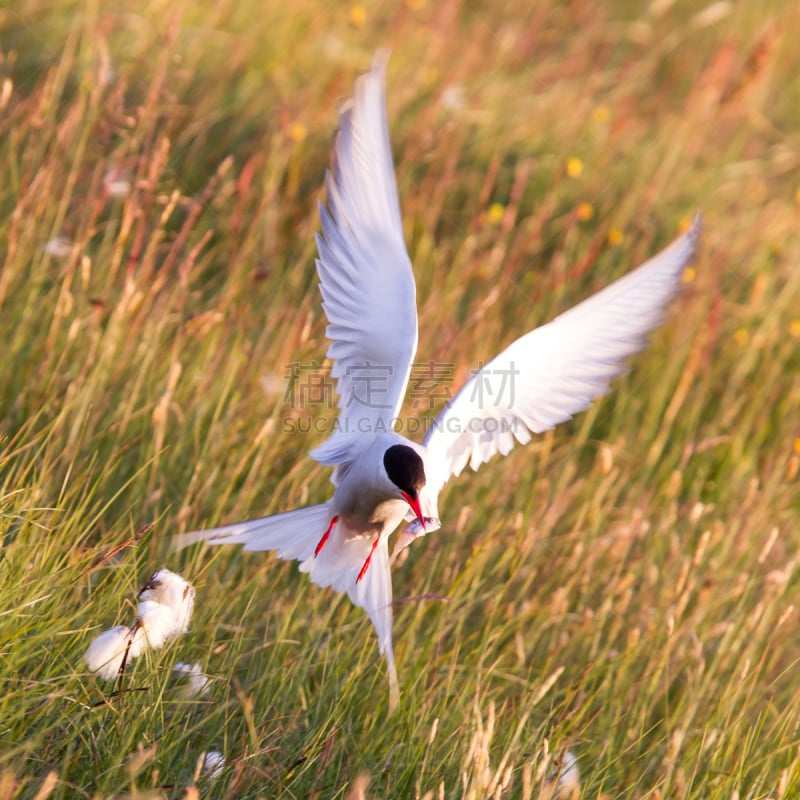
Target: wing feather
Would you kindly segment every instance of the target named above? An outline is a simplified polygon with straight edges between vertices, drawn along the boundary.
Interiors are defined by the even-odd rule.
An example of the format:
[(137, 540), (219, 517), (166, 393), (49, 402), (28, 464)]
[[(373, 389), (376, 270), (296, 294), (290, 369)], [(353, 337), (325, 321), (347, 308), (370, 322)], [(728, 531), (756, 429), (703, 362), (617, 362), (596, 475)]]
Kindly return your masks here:
[(648, 334), (663, 320), (669, 303), (679, 290), (683, 269), (692, 257), (702, 227), (700, 214), (686, 233), (649, 261), (603, 290), (548, 323), (522, 336), (476, 373), (438, 416), (425, 438), (427, 483), (433, 496), (450, 477), (459, 474), (468, 463), (474, 470), (498, 453), (507, 454), (516, 442), (527, 443), (533, 434), (542, 432), (588, 408), (594, 400), (609, 391), (609, 382), (626, 370), (626, 360), (645, 346)]
[[(385, 430), (400, 410), (417, 344), (416, 292), (411, 264), (405, 246), (385, 109), (385, 55), (379, 54), (369, 72), (357, 80), (354, 99), (342, 109), (340, 129), (335, 140), (333, 167), (326, 176), (328, 203), (320, 208), (321, 234), (317, 236), (317, 268), (324, 309), (329, 322), (326, 332), (331, 342), (327, 355), (333, 362), (332, 377), (336, 380), (340, 412), (338, 431), (346, 434)], [(331, 452), (342, 447), (330, 441), (312, 454), (324, 463), (331, 463)]]

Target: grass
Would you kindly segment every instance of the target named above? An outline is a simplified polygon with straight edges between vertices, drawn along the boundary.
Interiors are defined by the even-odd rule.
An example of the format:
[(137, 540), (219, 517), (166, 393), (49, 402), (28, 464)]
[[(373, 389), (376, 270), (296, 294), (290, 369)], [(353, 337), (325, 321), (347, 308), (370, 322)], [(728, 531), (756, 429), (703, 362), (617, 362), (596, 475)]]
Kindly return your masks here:
[[(101, 4), (32, 0), (0, 11), (0, 687), (0, 797), (353, 797), (377, 798), (553, 797), (564, 753), (577, 757), (580, 797), (792, 798), (800, 788), (797, 591), (799, 582), (800, 222), (800, 58), (791, 33), (800, 23), (795, 4), (588, 3), (474, 4), (412, 2), (340, 7), (309, 0), (297, 4), (205, 3)], [(442, 499), (443, 529), (412, 547), (394, 572), (401, 711), (388, 716), (385, 672), (367, 616), (271, 556), (230, 549), (169, 554), (174, 532), (321, 501), (329, 495), (328, 473), (305, 455), (323, 435), (284, 432), (291, 411), (283, 401), (291, 363), (320, 362), (326, 346), (313, 265), (313, 239), (338, 102), (379, 45), (391, 44), (388, 103), (406, 233), (418, 283), (421, 363), (444, 363), (454, 386), (506, 343), (630, 269), (673, 237), (698, 206), (706, 217), (702, 248), (672, 316), (612, 395), (567, 425), (448, 487)], [(179, 571), (198, 587), (191, 634), (132, 666), (118, 694), (84, 670), (80, 656), (99, 630), (131, 620), (136, 590), (162, 564)], [(171, 665), (199, 661), (212, 679), (208, 697), (186, 701)], [(213, 748), (227, 757), (221, 777), (198, 777), (198, 758)], [(411, 417), (433, 416), (424, 396), (406, 404)]]

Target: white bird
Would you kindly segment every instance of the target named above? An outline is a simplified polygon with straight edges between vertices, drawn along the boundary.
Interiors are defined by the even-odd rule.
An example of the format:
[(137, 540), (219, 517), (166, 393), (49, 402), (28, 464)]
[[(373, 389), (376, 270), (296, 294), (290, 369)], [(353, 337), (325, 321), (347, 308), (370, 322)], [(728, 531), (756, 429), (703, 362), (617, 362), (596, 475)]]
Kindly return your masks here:
[(554, 320), (520, 337), (473, 375), (436, 419), (420, 445), (392, 430), (402, 404), (418, 341), (415, 281), (404, 240), (385, 109), (385, 57), (377, 57), (370, 71), (357, 80), (354, 99), (343, 107), (331, 172), (326, 173), (327, 207), (320, 203), (321, 235), (317, 235), (317, 267), (330, 344), (327, 354), (333, 363), (340, 409), (335, 433), (310, 455), (320, 463), (334, 467), (332, 498), (321, 504), (177, 537), (179, 548), (201, 540), (213, 545), (242, 543), (247, 551), (275, 550), (280, 558), (297, 560), (313, 582), (348, 594), (353, 603), (364, 608), (376, 629), (380, 651), (387, 658), (391, 708), (397, 705), (399, 694), (392, 640), (392, 594), (388, 537), (404, 519), (410, 521), (395, 549), (439, 527), (437, 500), (442, 487), (468, 464), (474, 468), (566, 420), (609, 390), (609, 381), (626, 370), (625, 360), (645, 346), (647, 334), (663, 320), (668, 304), (680, 288), (682, 273), (695, 249), (701, 226), (700, 214), (685, 234), (642, 266)]

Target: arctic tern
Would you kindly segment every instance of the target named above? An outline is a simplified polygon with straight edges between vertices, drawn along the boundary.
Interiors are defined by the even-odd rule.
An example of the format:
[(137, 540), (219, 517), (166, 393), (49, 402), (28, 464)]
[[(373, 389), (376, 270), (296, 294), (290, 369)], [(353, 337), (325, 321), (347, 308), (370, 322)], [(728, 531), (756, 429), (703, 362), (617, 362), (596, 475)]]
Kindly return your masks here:
[[(392, 593), (388, 537), (404, 519), (409, 522), (396, 544), (395, 553), (418, 537), (439, 528), (438, 495), (447, 481), (469, 465), (472, 469), (572, 417), (609, 390), (609, 381), (626, 370), (625, 360), (646, 346), (648, 333), (663, 320), (668, 305), (680, 288), (683, 271), (694, 252), (702, 224), (699, 213), (686, 233), (646, 263), (572, 309), (518, 339), (478, 371), (445, 406), (419, 445), (392, 430), (400, 410), (418, 343), (415, 281), (405, 243), (393, 166), (385, 105), (385, 56), (379, 54), (369, 72), (357, 79), (354, 99), (341, 108), (331, 170), (326, 173), (327, 207), (320, 202), (321, 234), (316, 237), (319, 258), (316, 263), (330, 343), (327, 353), (338, 393), (339, 417), (335, 434), (310, 453), (319, 463), (333, 467), (333, 496), (322, 504), (179, 536), (179, 548), (201, 540), (213, 545), (241, 544), (249, 551), (275, 550), (280, 558), (298, 561), (314, 583), (345, 593), (370, 616), (388, 666), (391, 708), (397, 705), (399, 694), (392, 638)], [(513, 376), (513, 392), (481, 391), (497, 375)], [(365, 374), (374, 376), (368, 398), (359, 395)]]

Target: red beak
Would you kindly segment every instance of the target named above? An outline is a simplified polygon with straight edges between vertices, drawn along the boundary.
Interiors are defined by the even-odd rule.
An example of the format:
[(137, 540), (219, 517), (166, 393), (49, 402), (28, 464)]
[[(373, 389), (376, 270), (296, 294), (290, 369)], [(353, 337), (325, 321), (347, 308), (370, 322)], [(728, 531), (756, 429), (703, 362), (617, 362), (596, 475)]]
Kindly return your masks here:
[(417, 497), (412, 498), (409, 494), (401, 491), (402, 496), (409, 505), (416, 516), (424, 531), (426, 528), (424, 515), (423, 517), (420, 506), (419, 498)]

